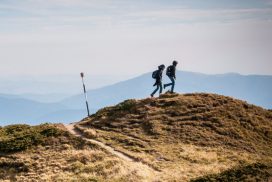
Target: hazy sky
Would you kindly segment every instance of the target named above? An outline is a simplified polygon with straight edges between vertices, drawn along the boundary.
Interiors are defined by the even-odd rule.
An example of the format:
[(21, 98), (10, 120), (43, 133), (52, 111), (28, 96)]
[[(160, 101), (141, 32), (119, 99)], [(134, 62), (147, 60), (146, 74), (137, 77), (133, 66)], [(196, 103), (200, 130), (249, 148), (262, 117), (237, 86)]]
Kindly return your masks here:
[(0, 0), (0, 75), (22, 75), (73, 74), (83, 71), (88, 74), (113, 75), (128, 75), (139, 74), (154, 70), (161, 63), (170, 64), (174, 58), (180, 61), (179, 69), (207, 73), (215, 73), (236, 72), (244, 74), (272, 74), (272, 0), (129, 0)]

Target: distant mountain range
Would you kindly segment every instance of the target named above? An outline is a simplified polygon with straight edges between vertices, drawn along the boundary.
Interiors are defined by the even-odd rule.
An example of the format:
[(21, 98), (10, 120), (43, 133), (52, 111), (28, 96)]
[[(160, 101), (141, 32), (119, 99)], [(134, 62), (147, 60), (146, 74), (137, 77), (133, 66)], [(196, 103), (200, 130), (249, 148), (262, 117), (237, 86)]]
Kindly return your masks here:
[[(22, 98), (30, 98), (30, 100), (42, 101), (49, 102), (50, 100), (53, 102), (59, 101), (65, 97), (74, 95), (81, 92), (82, 88), (81, 79), (79, 74), (75, 74), (71, 75), (67, 74), (68, 75), (42, 75), (36, 76), (38, 75), (33, 76), (27, 75), (29, 76), (0, 76), (0, 93), (5, 93), (15, 95), (22, 95)], [(85, 81), (88, 89), (94, 89), (103, 87), (113, 83), (116, 83), (127, 78), (132, 78), (132, 75), (129, 76), (123, 75), (116, 76), (112, 75), (94, 75), (86, 74), (85, 77)]]
[[(237, 98), (268, 109), (272, 109), (272, 76), (252, 75), (242, 75), (234, 73), (211, 75), (191, 72), (177, 71), (176, 92), (183, 93), (208, 92), (220, 94)], [(51, 103), (43, 103), (45, 97), (40, 97), (42, 102), (37, 102), (38, 97), (35, 94), (26, 96), (22, 95), (18, 96), (14, 95), (0, 95), (0, 125), (6, 125), (12, 123), (17, 123), (22, 122), (32, 124), (38, 124), (42, 122), (70, 122), (79, 120), (86, 116), (85, 102), (82, 94), (75, 95), (67, 98), (59, 102)], [(100, 108), (118, 103), (126, 99), (135, 98), (139, 99), (148, 97), (154, 88), (153, 85), (154, 81), (151, 77), (151, 73), (148, 73), (134, 78), (101, 88), (88, 91), (88, 98), (92, 113), (93, 113)], [(165, 83), (170, 81), (165, 75), (164, 82)]]
[[(68, 109), (70, 108), (58, 102), (54, 103), (45, 103), (23, 98), (20, 96), (12, 95), (0, 94), (0, 126), (2, 126), (16, 123), (17, 124), (22, 123), (26, 124), (35, 125), (40, 123), (51, 122), (56, 122), (67, 123), (80, 120), (82, 117), (86, 116), (86, 108), (78, 109)], [(93, 113), (98, 109), (90, 109), (91, 113)]]
[(58, 103), (42, 103), (26, 99), (15, 97), (16, 98), (8, 97), (10, 98), (4, 97), (0, 97), (0, 125), (7, 125), (13, 123), (19, 123), (38, 124), (36, 123), (46, 122), (43, 120), (37, 120), (37, 118), (39, 118), (48, 113), (54, 112), (65, 109), (66, 107)]
[[(178, 71), (175, 91), (181, 93), (204, 92), (215, 93), (234, 97), (265, 108), (272, 108), (272, 76), (250, 75), (246, 76), (234, 73), (211, 75), (190, 72)], [(131, 98), (142, 98), (149, 97), (154, 88), (152, 86), (154, 81), (151, 77), (151, 72), (138, 77), (105, 87), (98, 89), (88, 91), (89, 103), (95, 108), (99, 108), (115, 104), (123, 100)], [(84, 99), (81, 94), (65, 99), (60, 103), (71, 108), (84, 108)], [(163, 83), (169, 82), (169, 80), (165, 75)]]

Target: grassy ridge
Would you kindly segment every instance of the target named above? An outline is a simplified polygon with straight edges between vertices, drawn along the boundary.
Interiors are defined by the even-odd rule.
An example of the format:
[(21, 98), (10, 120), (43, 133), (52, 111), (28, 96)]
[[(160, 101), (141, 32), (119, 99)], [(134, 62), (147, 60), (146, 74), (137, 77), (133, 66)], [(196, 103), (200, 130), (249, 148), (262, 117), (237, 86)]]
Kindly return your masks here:
[(164, 94), (157, 98), (151, 98), (140, 100), (127, 100), (115, 106), (103, 108), (93, 115), (81, 121), (76, 127), (84, 133), (87, 137), (94, 138), (114, 147), (123, 152), (134, 156), (153, 167), (164, 171), (164, 176), (166, 180), (174, 180), (180, 179), (187, 181), (197, 176), (204, 176), (208, 174), (219, 173), (233, 167), (243, 165), (266, 161), (272, 162), (272, 115), (271, 111), (249, 104), (243, 101), (221, 95), (201, 93), (194, 94)]
[(119, 132), (125, 134), (132, 134), (142, 139), (147, 139), (156, 137), (167, 138), (172, 138), (178, 141), (195, 144), (201, 146), (224, 146), (230, 148), (234, 148), (251, 152), (257, 152), (266, 153), (271, 152), (268, 147), (272, 145), (272, 114), (270, 111), (251, 105), (239, 100), (214, 94), (196, 94), (174, 95), (165, 94), (157, 99), (146, 99), (138, 101), (134, 100), (128, 100), (112, 107), (108, 107), (101, 110), (91, 117), (82, 122), (82, 125), (90, 126), (97, 129), (113, 131)]
[(272, 112), (236, 99), (214, 94), (163, 94), (158, 98), (138, 100), (127, 100), (115, 106), (103, 108), (92, 116), (81, 121), (76, 126), (86, 137), (98, 140), (156, 169), (161, 172), (156, 173), (145, 166), (137, 163), (123, 161), (97, 146), (72, 135), (61, 125), (44, 124), (39, 126), (13, 125), (0, 128), (0, 180), (19, 181), (127, 181), (214, 181), (269, 181), (272, 176), (271, 170), (272, 158)]

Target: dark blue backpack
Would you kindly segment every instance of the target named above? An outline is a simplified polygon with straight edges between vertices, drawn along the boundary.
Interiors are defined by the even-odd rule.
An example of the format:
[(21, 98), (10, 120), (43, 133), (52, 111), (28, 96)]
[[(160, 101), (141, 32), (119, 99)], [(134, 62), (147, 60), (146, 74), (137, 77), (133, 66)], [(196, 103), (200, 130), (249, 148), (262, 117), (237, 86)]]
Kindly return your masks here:
[(172, 76), (172, 68), (173, 70), (172, 66), (168, 66), (166, 72), (167, 77), (168, 76)]
[(155, 70), (154, 72), (153, 70), (152, 77), (153, 79), (157, 79), (158, 77), (158, 71), (160, 70)]

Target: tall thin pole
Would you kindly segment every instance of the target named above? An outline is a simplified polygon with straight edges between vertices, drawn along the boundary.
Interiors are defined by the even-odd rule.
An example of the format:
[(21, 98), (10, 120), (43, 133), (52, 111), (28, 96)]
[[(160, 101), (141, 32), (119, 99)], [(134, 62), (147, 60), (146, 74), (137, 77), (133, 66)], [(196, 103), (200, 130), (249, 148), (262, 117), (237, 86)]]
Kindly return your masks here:
[(84, 75), (84, 73), (82, 73), (84, 72), (80, 73), (82, 80), (83, 88), (85, 97), (87, 112), (89, 118), (90, 115), (88, 103), (86, 89), (84, 81), (84, 77), (83, 79)]

